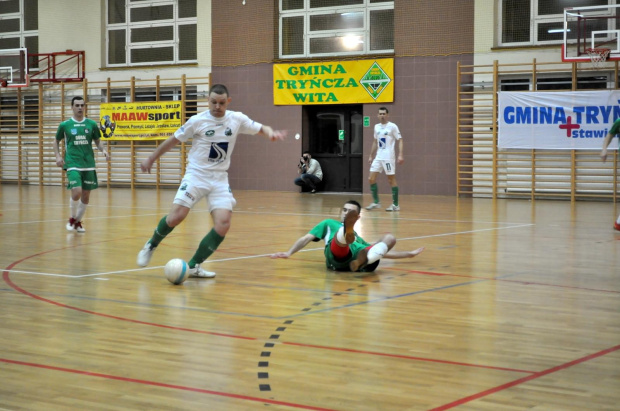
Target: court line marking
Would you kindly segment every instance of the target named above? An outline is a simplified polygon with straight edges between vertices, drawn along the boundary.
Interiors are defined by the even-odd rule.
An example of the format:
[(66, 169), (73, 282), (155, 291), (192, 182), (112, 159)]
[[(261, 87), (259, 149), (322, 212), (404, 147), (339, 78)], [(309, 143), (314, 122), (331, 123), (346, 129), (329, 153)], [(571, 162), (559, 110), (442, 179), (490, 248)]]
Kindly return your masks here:
[(521, 378), (511, 382), (500, 385), (460, 399), (444, 405), (434, 408), (428, 411), (441, 411), (453, 408), (464, 404), (490, 395), (538, 378), (554, 373), (584, 362), (606, 355), (615, 351), (620, 350), (620, 344), (609, 348), (569, 362), (536, 373), (532, 375)]
[(241, 400), (284, 406), (301, 409), (321, 411), (335, 411), (331, 409), (307, 405), (251, 396), (211, 390), (186, 386), (177, 385), (126, 377), (68, 368), (35, 363), (12, 360), (4, 358), (0, 358), (0, 362), (8, 364), (24, 366), (54, 371), (58, 371), (92, 377), (102, 378), (106, 379), (152, 386), (193, 392), (231, 398)]
[[(32, 293), (16, 285), (10, 278), (6, 269), (3, 273), (3, 278), (6, 283), (16, 291), (29, 297), (61, 307), (96, 316), (143, 325), (156, 327), (178, 331), (182, 331), (194, 333), (211, 335), (226, 338), (232, 338), (253, 341), (262, 341), (255, 337), (249, 337), (223, 333), (206, 331), (182, 327), (172, 326), (158, 323), (154, 323), (122, 317), (112, 315), (84, 309), (55, 301)], [(359, 351), (358, 354), (364, 354), (413, 360), (416, 361), (426, 361), (451, 365), (481, 368), (523, 373), (532, 372), (530, 371), (485, 365), (436, 359), (428, 359), (424, 360), (420, 357), (408, 356), (400, 354), (392, 354), (367, 351)], [(290, 343), (290, 345), (303, 346), (311, 348), (322, 348), (322, 346), (299, 343)], [(329, 347), (325, 346), (324, 349), (352, 352), (351, 350), (335, 347)], [(283, 341), (278, 343), (289, 345), (289, 343)]]
[[(368, 215), (368, 211), (364, 215), (364, 220), (387, 220), (392, 221), (396, 220), (403, 221), (412, 221), (434, 223), (451, 223), (474, 224), (518, 225), (524, 224), (524, 223), (492, 221), (466, 220), (430, 219), (396, 217), (384, 217)], [(234, 213), (241, 214), (273, 215), (278, 216), (301, 216), (330, 218), (334, 218), (335, 215), (331, 213), (327, 214), (321, 213), (299, 213), (277, 212), (261, 212), (242, 210), (235, 210)], [(96, 220), (101, 220), (125, 218), (136, 218), (141, 217), (162, 216), (160, 212), (145, 214), (135, 214), (108, 216), (102, 216), (98, 215), (88, 218), (89, 221)], [(40, 223), (66, 222), (66, 219), (49, 219), (47, 220), (19, 221), (13, 222), (0, 222), (0, 225), (10, 225)], [(208, 213), (208, 210), (192, 209), (192, 213)], [(129, 207), (131, 209), (140, 209), (140, 207)], [(115, 207), (105, 207), (98, 207), (103, 209)], [(98, 208), (94, 204), (91, 208)], [(127, 209), (127, 207), (115, 206)], [(530, 225), (536, 225), (531, 222)]]
[[(8, 270), (14, 273), (52, 276), (78, 278), (83, 278), (106, 275), (121, 274), (144, 270), (162, 269), (164, 266), (156, 266), (152, 267), (147, 267), (132, 269), (112, 271), (99, 273), (78, 275), (71, 275), (15, 270)], [(532, 226), (535, 224), (524, 224), (520, 225), (507, 227), (499, 227), (465, 231), (428, 235), (423, 236), (409, 237), (397, 239), (397, 241), (405, 241), (429, 238), (449, 236), (465, 234), (471, 234), (481, 232), (519, 228)], [(266, 254), (258, 254), (246, 256), (207, 260), (202, 264), (221, 262), (267, 257), (269, 257), (274, 253), (268, 253)], [(309, 252), (313, 251), (324, 250), (325, 247), (318, 247), (316, 248), (304, 249), (297, 252)], [(289, 258), (290, 260), (294, 260), (294, 258)], [(49, 250), (53, 252), (57, 250)]]

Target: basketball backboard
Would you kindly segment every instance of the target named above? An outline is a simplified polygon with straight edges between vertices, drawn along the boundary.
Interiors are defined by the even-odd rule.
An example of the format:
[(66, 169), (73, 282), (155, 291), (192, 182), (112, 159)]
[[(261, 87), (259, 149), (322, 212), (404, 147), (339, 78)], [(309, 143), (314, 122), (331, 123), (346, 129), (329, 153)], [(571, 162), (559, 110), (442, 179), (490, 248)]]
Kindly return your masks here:
[(620, 4), (599, 6), (581, 7), (570, 7), (564, 9), (564, 23), (563, 30), (564, 40), (562, 50), (562, 61), (587, 62), (592, 60), (587, 49), (610, 49), (608, 60), (620, 60)]
[(6, 82), (6, 87), (23, 87), (28, 85), (28, 67), (27, 48), (18, 48), (16, 49), (0, 49), (0, 84), (4, 85)]

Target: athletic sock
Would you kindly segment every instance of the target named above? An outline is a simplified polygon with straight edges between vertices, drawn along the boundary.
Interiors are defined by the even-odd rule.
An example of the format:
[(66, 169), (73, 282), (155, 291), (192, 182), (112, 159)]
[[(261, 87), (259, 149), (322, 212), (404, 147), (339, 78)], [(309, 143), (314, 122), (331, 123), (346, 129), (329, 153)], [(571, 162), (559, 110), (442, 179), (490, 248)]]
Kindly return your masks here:
[(153, 248), (158, 246), (161, 241), (171, 232), (172, 232), (174, 228), (167, 225), (166, 220), (167, 216), (165, 216), (159, 221), (158, 225), (153, 234), (152, 238), (150, 239), (150, 243)]
[(620, 225), (620, 215), (619, 215), (616, 221), (618, 225), (619, 223)]
[(75, 217), (75, 221), (78, 222), (82, 221), (84, 215), (88, 204), (84, 204), (80, 199), (78, 202), (77, 209)]
[(347, 244), (344, 231), (344, 226), (340, 227), (336, 234), (336, 238), (340, 244)]
[(190, 268), (194, 268), (198, 264), (200, 264), (206, 260), (217, 249), (224, 239), (225, 237), (220, 236), (213, 228), (201, 241), (198, 248), (195, 253), (193, 257), (189, 260), (188, 265)]
[(385, 243), (381, 242), (379, 242), (370, 248), (367, 255), (368, 260), (367, 265), (369, 265), (377, 261), (383, 257), (387, 252), (388, 251), (388, 247)]
[(396, 206), (398, 206), (399, 202), (398, 201), (398, 196), (399, 190), (398, 186), (394, 186), (396, 187), (392, 187), (392, 194), (393, 204)]
[(81, 200), (73, 200), (70, 196), (70, 217), (75, 219), (75, 218), (77, 214), (77, 210), (78, 204)]
[[(330, 243), (330, 250), (334, 256), (334, 257), (338, 259), (342, 259), (348, 256), (350, 251), (350, 249), (349, 245), (341, 246), (335, 241), (332, 240)], [(346, 244), (346, 242), (342, 241), (341, 244)], [(341, 230), (343, 230), (342, 227)]]
[(375, 184), (371, 184), (370, 187), (374, 203), (379, 204), (378, 187), (376, 183)]

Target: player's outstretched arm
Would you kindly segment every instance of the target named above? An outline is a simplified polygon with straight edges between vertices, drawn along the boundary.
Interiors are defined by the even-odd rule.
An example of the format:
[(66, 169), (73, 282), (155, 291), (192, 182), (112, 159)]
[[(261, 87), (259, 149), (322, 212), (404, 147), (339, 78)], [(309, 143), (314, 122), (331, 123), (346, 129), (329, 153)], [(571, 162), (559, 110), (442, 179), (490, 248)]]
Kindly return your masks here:
[(273, 254), (270, 256), (272, 259), (281, 258), (289, 258), (293, 254), (304, 248), (307, 244), (316, 239), (315, 235), (310, 234), (306, 234), (298, 239), (293, 245), (287, 252), (280, 252)]
[(286, 130), (273, 130), (270, 126), (264, 125), (262, 125), (261, 129), (258, 134), (264, 135), (272, 141), (280, 140), (284, 140), (287, 136), (287, 134), (288, 134)]
[(606, 161), (607, 155), (607, 148), (611, 142), (612, 138), (613, 140), (614, 135), (610, 133), (608, 133), (604, 140), (601, 152), (601, 154), (600, 154), (603, 161), (604, 162)]
[(412, 251), (397, 251), (393, 250), (393, 249), (387, 252), (384, 256), (384, 258), (394, 259), (411, 258), (415, 257), (421, 253), (425, 250), (425, 247), (421, 247)]
[(157, 148), (148, 158), (142, 161), (140, 166), (142, 171), (150, 173), (153, 163), (164, 154), (180, 143), (180, 140), (176, 139), (174, 135), (167, 139), (160, 145)]

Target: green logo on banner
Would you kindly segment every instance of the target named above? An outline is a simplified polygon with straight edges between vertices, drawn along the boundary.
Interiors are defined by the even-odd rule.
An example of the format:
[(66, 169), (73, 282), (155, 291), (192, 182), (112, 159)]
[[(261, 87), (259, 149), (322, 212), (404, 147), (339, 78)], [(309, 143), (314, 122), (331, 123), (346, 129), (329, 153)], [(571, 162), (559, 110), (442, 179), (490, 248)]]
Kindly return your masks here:
[(373, 64), (360, 81), (360, 83), (375, 101), (385, 89), (391, 81), (390, 77), (386, 74), (384, 70), (375, 62)]
[(344, 140), (344, 130), (339, 130), (339, 140), (342, 141)]
[(364, 116), (363, 119), (363, 126), (365, 127), (369, 127), (370, 125), (370, 117), (368, 116)]

